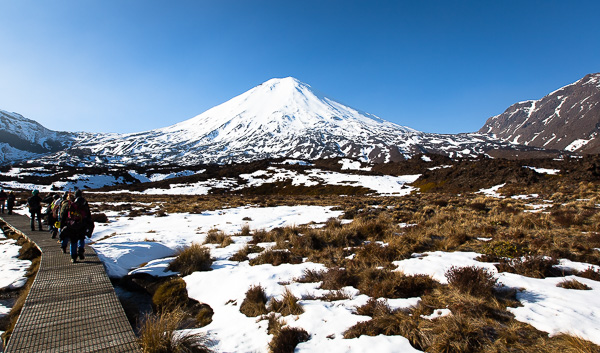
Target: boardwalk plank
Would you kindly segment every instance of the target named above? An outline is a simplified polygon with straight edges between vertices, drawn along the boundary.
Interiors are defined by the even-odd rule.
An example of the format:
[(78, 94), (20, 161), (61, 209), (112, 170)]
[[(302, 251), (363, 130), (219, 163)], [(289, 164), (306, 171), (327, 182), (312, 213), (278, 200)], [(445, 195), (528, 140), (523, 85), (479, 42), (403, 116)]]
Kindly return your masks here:
[(86, 260), (74, 264), (70, 262), (70, 255), (63, 254), (55, 239), (51, 239), (48, 232), (30, 231), (29, 218), (21, 215), (4, 215), (0, 219), (35, 242), (42, 252), (42, 257), (40, 267), (11, 337), (6, 348), (5, 353), (50, 352), (54, 353), (71, 352), (107, 352), (124, 353), (141, 351), (131, 327), (102, 264), (91, 247), (86, 247)]

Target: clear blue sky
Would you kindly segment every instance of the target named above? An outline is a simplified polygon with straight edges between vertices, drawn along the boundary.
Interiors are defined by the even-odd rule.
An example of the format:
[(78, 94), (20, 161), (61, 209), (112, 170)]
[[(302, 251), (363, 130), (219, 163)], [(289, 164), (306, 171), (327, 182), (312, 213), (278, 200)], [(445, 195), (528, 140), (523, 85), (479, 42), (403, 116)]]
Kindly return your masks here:
[(166, 126), (191, 118), (271, 78), (293, 76), (341, 102), (393, 122), (426, 132), (451, 133), (477, 131), (489, 117), (501, 113), (515, 102), (539, 98), (588, 74), (600, 71), (600, 1), (485, 1), (400, 1), (304, 0), (300, 1), (222, 0), (169, 1), (137, 0), (0, 0), (0, 109), (17, 112), (54, 130), (104, 132), (138, 132)]

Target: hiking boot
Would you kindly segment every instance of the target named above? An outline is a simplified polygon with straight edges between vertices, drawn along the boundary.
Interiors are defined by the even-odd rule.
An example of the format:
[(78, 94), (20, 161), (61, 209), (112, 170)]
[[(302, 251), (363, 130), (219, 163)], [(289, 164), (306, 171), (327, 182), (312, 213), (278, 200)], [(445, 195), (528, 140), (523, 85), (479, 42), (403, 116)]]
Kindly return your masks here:
[(80, 260), (84, 260), (85, 258), (85, 257), (83, 252), (79, 252), (79, 256), (78, 254)]
[(77, 261), (77, 257), (75, 256), (76, 257), (72, 257), (71, 260), (72, 263), (76, 263)]

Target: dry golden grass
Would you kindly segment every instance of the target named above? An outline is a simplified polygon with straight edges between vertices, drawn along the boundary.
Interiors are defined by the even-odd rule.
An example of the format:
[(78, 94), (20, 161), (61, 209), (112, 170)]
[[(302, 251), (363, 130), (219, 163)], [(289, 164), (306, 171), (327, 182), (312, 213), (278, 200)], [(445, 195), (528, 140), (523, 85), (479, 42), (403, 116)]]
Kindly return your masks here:
[(569, 279), (571, 280), (566, 280), (562, 281), (557, 284), (557, 287), (566, 288), (564, 289), (584, 290), (592, 290), (592, 288), (574, 279)]
[(240, 312), (249, 317), (256, 317), (262, 315), (264, 315), (268, 313), (266, 306), (268, 299), (261, 285), (257, 286), (251, 286), (247, 291), (244, 299), (240, 307)]
[(176, 258), (170, 263), (168, 269), (172, 271), (178, 272), (185, 276), (197, 271), (209, 271), (212, 264), (212, 260), (210, 256), (210, 250), (198, 244), (194, 243), (189, 246), (179, 251)]
[(219, 230), (215, 229), (212, 229), (207, 232), (207, 235), (205, 239), (204, 244), (219, 244), (220, 247), (225, 247), (233, 243), (232, 237)]
[(170, 311), (187, 305), (189, 299), (188, 296), (186, 282), (180, 278), (174, 278), (162, 284), (157, 288), (152, 298), (153, 305), (156, 311)]
[(277, 299), (273, 298), (269, 303), (268, 310), (279, 313), (284, 316), (293, 315), (298, 315), (303, 314), (304, 310), (298, 302), (298, 298), (295, 297), (288, 288), (286, 288), (281, 299)]
[(185, 325), (186, 321), (186, 314), (178, 309), (171, 311), (163, 311), (156, 314), (148, 315), (141, 326), (140, 335), (138, 340), (144, 353), (205, 353), (212, 352), (210, 340), (203, 333), (193, 333), (177, 331), (188, 327)]
[[(565, 275), (553, 266), (559, 258), (600, 265), (600, 222), (600, 214), (596, 206), (600, 201), (598, 184), (551, 180), (546, 184), (523, 185), (509, 184), (501, 190), (505, 195), (539, 193), (540, 200), (498, 199), (465, 193), (460, 195), (436, 193), (415, 194), (399, 198), (357, 196), (350, 198), (332, 196), (238, 196), (230, 195), (168, 198), (149, 196), (143, 201), (160, 207), (168, 212), (194, 212), (252, 204), (264, 206), (287, 205), (334, 205), (345, 211), (342, 218), (354, 220), (349, 224), (342, 224), (339, 219), (330, 219), (322, 229), (303, 226), (280, 228), (269, 231), (244, 229), (237, 235), (252, 236), (252, 243), (272, 242), (277, 245), (270, 251), (264, 251), (253, 264), (299, 261), (303, 258), (326, 265), (327, 270), (307, 272), (298, 281), (323, 282), (320, 288), (332, 290), (331, 299), (344, 296), (337, 291), (346, 286), (353, 286), (375, 298), (384, 297), (422, 296), (421, 304), (407, 311), (393, 311), (382, 300), (371, 299), (367, 305), (357, 308), (357, 313), (373, 317), (370, 321), (359, 324), (346, 331), (346, 337), (357, 337), (363, 334), (403, 335), (418, 349), (431, 352), (597, 352), (599, 347), (589, 342), (569, 336), (552, 337), (516, 320), (506, 308), (519, 305), (513, 289), (494, 287), (492, 278), (474, 269), (473, 273), (451, 280), (449, 285), (442, 285), (428, 278), (408, 276), (393, 272), (392, 262), (408, 258), (414, 253), (430, 251), (475, 251), (486, 255), (481, 259), (500, 263), (498, 269), (536, 277)], [(432, 320), (423, 318), (439, 308), (450, 308), (452, 315)], [(244, 262), (250, 253), (263, 251), (250, 245), (231, 258)], [(268, 308), (290, 315), (285, 299), (271, 302)], [(553, 201), (544, 212), (530, 213), (530, 203), (544, 203), (541, 199)], [(281, 331), (283, 326), (278, 314), (270, 313), (269, 320), (273, 332)], [(600, 272), (591, 268), (576, 275), (600, 281)], [(129, 202), (132, 209), (142, 209), (137, 200), (124, 196), (122, 202)], [(286, 301), (301, 307), (290, 292)], [(415, 224), (404, 228), (399, 223)], [(491, 238), (490, 242), (477, 238)], [(468, 287), (478, 291), (464, 291)]]
[(272, 340), (269, 344), (269, 352), (274, 353), (293, 353), (296, 347), (299, 343), (307, 341), (310, 339), (310, 335), (303, 329), (300, 328), (284, 327), (275, 332)]

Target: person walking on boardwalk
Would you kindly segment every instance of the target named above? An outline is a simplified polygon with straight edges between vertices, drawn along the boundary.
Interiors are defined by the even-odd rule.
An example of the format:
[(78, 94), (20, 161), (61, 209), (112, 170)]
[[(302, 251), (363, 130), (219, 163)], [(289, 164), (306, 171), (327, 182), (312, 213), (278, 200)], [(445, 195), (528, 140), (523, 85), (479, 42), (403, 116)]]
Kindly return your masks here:
[(39, 190), (33, 190), (32, 195), (27, 201), (30, 213), (31, 219), (31, 230), (35, 232), (35, 217), (37, 217), (38, 222), (39, 230), (42, 231), (42, 225), (41, 212), (42, 208), (41, 203), (42, 199), (39, 195)]
[(6, 192), (2, 189), (0, 192), (0, 201), (1, 207), (0, 205), (1, 213), (4, 214), (5, 208), (5, 201), (7, 200), (7, 196)]
[(13, 210), (16, 197), (13, 191), (10, 191), (7, 198), (6, 204), (9, 216), (10, 215), (11, 215)]
[(57, 227), (59, 230), (59, 243), (61, 243), (61, 248), (64, 254), (65, 253), (70, 240), (69, 234), (69, 230), (67, 227), (67, 222), (70, 205), (75, 199), (74, 195), (69, 192), (65, 192), (62, 199), (58, 206), (58, 217), (57, 215), (58, 223)]
[(91, 237), (94, 227), (88, 202), (83, 196), (81, 190), (77, 190), (75, 194), (75, 201), (69, 203), (69, 208), (66, 223), (66, 231), (71, 243), (70, 248), (71, 261), (75, 263), (77, 259), (84, 260), (85, 258), (84, 254), (85, 240), (86, 237)]

